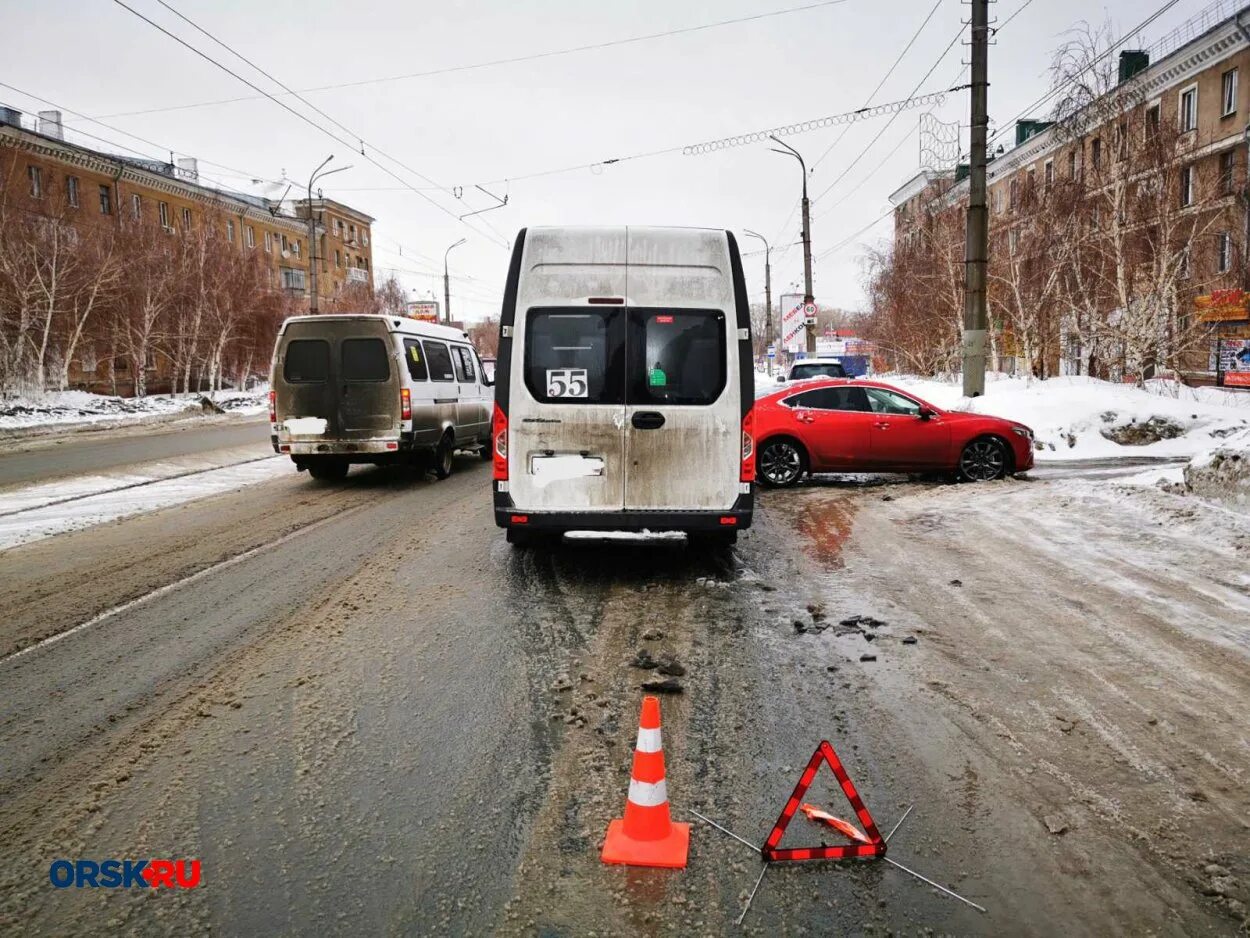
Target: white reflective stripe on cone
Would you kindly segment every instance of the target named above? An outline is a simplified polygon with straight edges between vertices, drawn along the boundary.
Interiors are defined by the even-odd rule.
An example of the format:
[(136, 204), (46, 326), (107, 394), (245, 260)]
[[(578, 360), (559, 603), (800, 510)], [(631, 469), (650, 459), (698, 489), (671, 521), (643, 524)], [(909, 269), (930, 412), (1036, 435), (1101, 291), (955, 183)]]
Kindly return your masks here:
[(662, 746), (661, 741), (661, 731), (658, 727), (653, 729), (639, 728), (636, 747), (637, 752), (652, 753), (661, 751)]
[(667, 803), (666, 781), (662, 779), (656, 783), (645, 783), (631, 778), (628, 796), (629, 801), (640, 807), (655, 807)]

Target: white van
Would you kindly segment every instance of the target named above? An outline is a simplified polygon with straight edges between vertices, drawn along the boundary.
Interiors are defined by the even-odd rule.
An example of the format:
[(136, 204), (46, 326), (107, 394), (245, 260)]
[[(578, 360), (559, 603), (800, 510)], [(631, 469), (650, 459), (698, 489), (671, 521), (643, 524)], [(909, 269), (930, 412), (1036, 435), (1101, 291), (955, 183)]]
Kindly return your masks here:
[(751, 406), (753, 402), (750, 317), (736, 238), (725, 230), (618, 227), (614, 228), (531, 228), (519, 232), (503, 297), (492, 435), (495, 516), (511, 543), (522, 544), (573, 530), (685, 531), (691, 538), (728, 543), (751, 524), (754, 482)]
[(454, 450), (471, 448), (490, 460), (490, 384), (467, 334), (461, 330), (402, 317), (378, 315), (318, 315), (287, 318), (278, 334), (271, 371), (270, 416), (273, 451), (290, 455), (298, 471), (306, 469), (317, 479), (343, 479), (352, 463), (426, 463), (440, 479), (450, 475)]

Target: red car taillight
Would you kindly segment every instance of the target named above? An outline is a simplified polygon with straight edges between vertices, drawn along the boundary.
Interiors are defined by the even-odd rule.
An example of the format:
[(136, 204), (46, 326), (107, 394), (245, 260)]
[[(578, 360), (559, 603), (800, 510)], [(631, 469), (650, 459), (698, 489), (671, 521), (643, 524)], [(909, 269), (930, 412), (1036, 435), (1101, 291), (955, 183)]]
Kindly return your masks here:
[(493, 479), (497, 481), (506, 481), (508, 477), (508, 427), (506, 414), (497, 403), (494, 408), (492, 424)]
[(406, 388), (401, 388), (401, 419), (405, 421), (410, 420), (412, 416), (410, 389)]
[(740, 482), (753, 482), (755, 478), (755, 458), (753, 434), (753, 408), (742, 417), (742, 451), (740, 477)]
[(276, 423), (276, 392), (272, 390), (268, 393), (269, 411), (269, 419), (271, 423)]

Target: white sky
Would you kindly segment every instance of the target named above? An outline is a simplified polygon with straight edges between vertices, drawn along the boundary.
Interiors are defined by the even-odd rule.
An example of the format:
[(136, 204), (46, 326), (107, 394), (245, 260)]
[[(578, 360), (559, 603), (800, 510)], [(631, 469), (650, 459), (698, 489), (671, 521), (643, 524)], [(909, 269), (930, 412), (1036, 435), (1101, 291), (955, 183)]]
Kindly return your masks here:
[[(250, 177), (303, 179), (328, 155), (355, 168), (326, 179), (323, 191), (376, 217), (373, 258), (380, 277), (392, 266), (415, 297), (442, 293), (442, 252), (462, 236), (470, 240), (451, 254), (453, 315), (475, 319), (497, 312), (509, 253), (488, 239), (511, 241), (519, 227), (543, 224), (656, 224), (755, 229), (773, 241), (774, 297), (802, 278), (801, 249), (777, 250), (798, 240), (799, 164), (755, 144), (701, 156), (669, 155), (488, 187), (510, 198), (507, 207), (470, 219), (482, 233), (468, 229), (356, 154), (265, 99), (132, 116), (104, 116), (256, 94), (110, 0), (0, 0), (0, 20), (8, 25), (0, 80), (173, 150), (246, 171), (247, 179), (201, 164), (201, 174), (230, 187), (247, 188)], [(906, 98), (954, 36), (969, 8), (958, 0), (846, 0), (800, 12), (621, 46), (533, 61), (307, 94), (307, 99), (366, 141), (366, 150), (385, 163), (373, 145), (443, 186), (463, 186), (466, 206), (447, 193), (428, 192), (455, 216), (491, 203), (473, 184), (694, 143), (859, 109), (933, 7), (935, 14), (874, 102)], [(638, 0), (628, 4), (569, 0), (495, 0), (477, 3), (296, 0), (166, 0), (169, 4), (294, 89), (451, 67), (649, 34), (811, 4), (819, 0)], [(990, 10), (1000, 23), (1024, 6), (991, 48), (990, 114), (1002, 126), (1046, 90), (1050, 52), (1080, 20), (1111, 21), (1118, 35), (1143, 20), (1166, 0), (999, 0)], [(922, 109), (903, 112), (829, 194), (813, 203), (813, 254), (842, 243), (889, 208), (887, 196), (919, 168), (917, 123)], [(845, 130), (837, 127), (784, 138), (807, 157), (813, 197), (834, 182), (890, 118), (855, 124), (821, 162), (816, 161)], [(819, 302), (856, 308), (862, 305), (861, 244), (889, 236), (888, 219), (815, 264), (815, 293)], [(268, 90), (277, 88), (152, 0), (124, 2)], [(1146, 46), (1211, 4), (1209, 0), (1181, 0), (1140, 38)], [(959, 42), (919, 90), (943, 89), (957, 77), (968, 50)], [(962, 146), (967, 147), (967, 93), (958, 93), (933, 112), (943, 120), (960, 120)], [(165, 159), (156, 148), (66, 115), (66, 124)], [(763, 254), (745, 258), (752, 298), (763, 296)], [(2, 87), (0, 101), (30, 113), (48, 106)], [(395, 166), (398, 175), (419, 188), (430, 184)], [(314, 121), (345, 138), (325, 117), (309, 112)], [(743, 237), (743, 251), (757, 251), (760, 243)]]

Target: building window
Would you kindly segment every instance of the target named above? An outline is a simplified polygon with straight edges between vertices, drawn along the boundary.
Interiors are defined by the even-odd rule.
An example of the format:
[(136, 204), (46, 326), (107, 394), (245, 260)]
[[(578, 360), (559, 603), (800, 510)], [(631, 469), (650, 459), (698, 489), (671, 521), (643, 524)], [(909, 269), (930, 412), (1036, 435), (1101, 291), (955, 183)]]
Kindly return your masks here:
[(282, 287), (288, 290), (297, 290), (301, 291), (305, 289), (305, 272), (301, 269), (285, 267), (281, 269)]
[(266, 253), (272, 253), (273, 241), (272, 233), (269, 231), (264, 231), (264, 249)]
[(1198, 90), (1196, 84), (1182, 91), (1179, 97), (1179, 128), (1182, 133), (1194, 130), (1197, 124), (1197, 105)]
[(1044, 181), (1047, 187), (1051, 186), (1054, 181), (1054, 165), (1053, 160), (1047, 160), (1044, 164)]
[(246, 247), (250, 249), (255, 247), (254, 227), (249, 225), (244, 227), (244, 239)]
[(1234, 187), (1234, 177), (1235, 155), (1234, 151), (1230, 149), (1223, 152), (1219, 155), (1219, 190), (1222, 195), (1229, 195), (1233, 193)]
[(233, 220), (227, 219), (226, 225), (227, 237), (228, 242), (233, 243), (235, 239), (235, 225)]
[(1238, 70), (1234, 68), (1222, 74), (1222, 102), (1221, 117), (1233, 116), (1237, 110), (1237, 98)]
[(1180, 176), (1180, 183), (1181, 187), (1180, 194), (1180, 203), (1182, 207), (1188, 207), (1194, 204), (1195, 188), (1195, 168), (1192, 164), (1182, 168)]
[(101, 214), (107, 215), (111, 214), (112, 210), (111, 190), (108, 185), (99, 185), (99, 201)]
[(284, 234), (282, 234), (280, 244), (281, 242), (281, 250), (283, 254), (289, 253), (289, 242), (287, 236)]
[(1190, 246), (1186, 245), (1179, 253), (1177, 271), (1179, 279), (1186, 280), (1190, 279), (1191, 269), (1191, 257)]
[(73, 176), (67, 176), (66, 182), (67, 192), (67, 199), (69, 207), (79, 208), (79, 182), (77, 177)]
[(356, 225), (352, 224), (349, 229), (350, 235), (349, 241), (355, 242), (356, 238)]
[(296, 239), (293, 243), (292, 247), (293, 253), (297, 257), (301, 256), (301, 249), (302, 247), (300, 239)]
[(34, 198), (41, 198), (43, 194), (42, 172), (40, 167), (32, 165), (28, 165), (28, 177), (30, 185), (30, 195)]
[(1074, 150), (1068, 154), (1069, 179), (1075, 179), (1077, 175), (1077, 152)]
[(182, 216), (184, 232), (190, 232), (192, 225), (192, 214), (189, 208), (184, 207), (182, 210)]
[(158, 203), (158, 210), (161, 226), (167, 230), (170, 230), (169, 213), (169, 207), (167, 202), (162, 201)]
[(1231, 234), (1224, 232), (1217, 235), (1217, 272), (1222, 274), (1227, 272), (1231, 269), (1232, 249)]
[(340, 269), (341, 265), (341, 253), (339, 249), (335, 249), (335, 267)]
[(365, 248), (369, 246), (369, 237), (368, 233), (365, 229), (361, 229), (361, 234), (362, 244)]
[(1160, 117), (1161, 107), (1159, 103), (1155, 102), (1148, 106), (1146, 110), (1146, 119), (1145, 124), (1148, 139), (1153, 139), (1157, 137), (1160, 125)]
[(1116, 160), (1123, 161), (1127, 156), (1128, 130), (1127, 122), (1121, 122), (1115, 129), (1114, 137), (1115, 137)]
[(142, 212), (142, 200), (140, 195), (136, 194), (132, 194), (132, 217), (137, 220), (141, 218)]
[(1012, 178), (1009, 184), (1009, 209), (1015, 210), (1019, 202), (1019, 190), (1018, 179)]
[(1101, 163), (1101, 142), (1100, 138), (1094, 138), (1091, 143), (1091, 164), (1095, 170), (1100, 169)]

